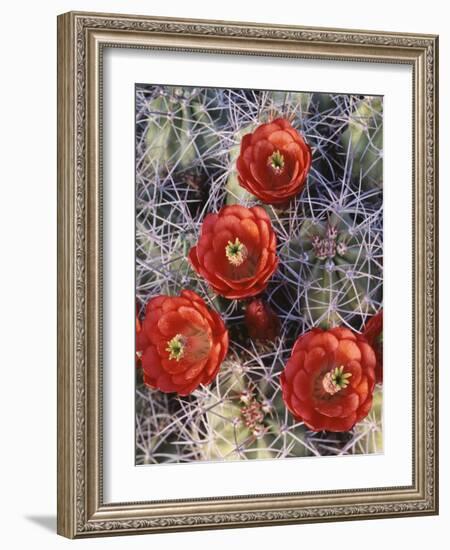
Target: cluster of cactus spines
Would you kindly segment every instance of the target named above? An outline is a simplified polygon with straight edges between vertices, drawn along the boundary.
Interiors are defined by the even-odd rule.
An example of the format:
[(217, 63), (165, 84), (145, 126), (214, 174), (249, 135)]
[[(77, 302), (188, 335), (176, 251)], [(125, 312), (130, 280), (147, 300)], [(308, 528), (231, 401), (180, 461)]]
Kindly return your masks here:
[[(313, 433), (289, 414), (282, 401), (279, 378), (297, 337), (314, 326), (340, 324), (361, 332), (368, 317), (381, 308), (382, 292), (382, 133), (382, 105), (381, 98), (331, 94), (209, 89), (140, 85), (136, 89), (136, 298), (140, 317), (148, 300), (158, 294), (178, 295), (184, 289), (194, 290), (221, 314), (230, 332), (230, 349), (215, 381), (184, 398), (146, 388), (138, 369), (136, 387), (136, 460), (138, 464), (353, 454), (382, 451), (381, 388), (377, 387), (372, 412), (349, 433)], [(280, 336), (273, 343), (255, 342), (250, 339), (244, 324), (245, 302), (221, 298), (192, 270), (186, 255), (196, 242), (203, 218), (227, 204), (257, 205), (261, 203), (238, 184), (235, 165), (242, 137), (263, 122), (280, 116), (288, 118), (312, 147), (313, 162), (305, 189), (285, 207), (264, 206), (270, 217), (277, 236), (280, 265), (263, 296), (281, 320)], [(340, 276), (330, 283), (333, 270)]]

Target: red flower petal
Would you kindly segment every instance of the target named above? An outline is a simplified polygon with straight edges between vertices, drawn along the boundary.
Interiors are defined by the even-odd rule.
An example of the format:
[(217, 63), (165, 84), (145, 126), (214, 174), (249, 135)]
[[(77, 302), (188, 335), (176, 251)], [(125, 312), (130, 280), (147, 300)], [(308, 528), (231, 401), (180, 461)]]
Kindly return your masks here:
[(154, 379), (161, 375), (163, 371), (161, 364), (161, 360), (159, 354), (154, 346), (150, 346), (143, 352), (142, 359), (142, 366), (147, 375)]
[(322, 367), (327, 357), (326, 351), (323, 348), (317, 347), (311, 350), (307, 353), (304, 365), (304, 369), (310, 373), (314, 372)]
[(341, 403), (344, 411), (348, 413), (356, 411), (359, 406), (361, 399), (360, 395), (352, 392), (346, 396), (341, 399)]
[(205, 218), (202, 224), (202, 232), (203, 234), (207, 234), (215, 225), (218, 219), (218, 215), (216, 214), (208, 214)]
[(312, 387), (313, 379), (303, 370), (298, 370), (295, 372), (294, 370), (294, 376), (292, 385), (295, 395), (300, 399), (305, 401), (310, 398), (312, 391)]
[(179, 311), (173, 311), (162, 314), (157, 323), (158, 328), (162, 335), (170, 339), (177, 334), (183, 332), (186, 328), (186, 321), (180, 316)]
[(306, 356), (306, 351), (300, 350), (293, 354), (291, 358), (288, 362), (284, 371), (283, 374), (286, 378), (287, 381), (292, 382), (298, 370), (303, 368)]
[(356, 361), (350, 361), (346, 366), (345, 370), (352, 375), (349, 380), (350, 385), (353, 387), (357, 387), (361, 380), (362, 373), (362, 369), (360, 363)]
[(365, 418), (370, 411), (373, 401), (373, 397), (369, 396), (366, 400), (361, 406), (358, 410), (358, 420)]
[(383, 325), (383, 310), (380, 310), (377, 314), (370, 318), (365, 327), (364, 333), (363, 333), (368, 342), (375, 352), (376, 360), (375, 374), (377, 382), (382, 382), (383, 378), (383, 347), (382, 343)]
[(281, 130), (276, 121), (270, 123), (266, 123), (261, 125), (253, 132), (252, 136), (252, 140), (251, 144), (253, 145), (259, 141), (265, 139), (269, 136), (274, 132)]
[(336, 360), (337, 364), (342, 365), (347, 365), (351, 361), (360, 361), (362, 356), (360, 348), (353, 340), (344, 339), (339, 341), (338, 347), (336, 351)]
[(369, 344), (362, 342), (359, 345), (362, 355), (362, 363), (366, 366), (372, 369), (375, 369), (377, 361), (375, 353), (373, 349)]
[(334, 335), (329, 332), (324, 332), (320, 333), (313, 334), (311, 338), (308, 342), (308, 349), (310, 350), (316, 347), (321, 347), (327, 352), (335, 352), (339, 345), (339, 341)]
[(343, 327), (335, 327), (331, 329), (328, 331), (336, 337), (336, 338), (341, 339), (339, 340), (346, 339), (356, 341), (357, 337), (356, 336), (350, 329)]
[(324, 401), (319, 402), (315, 408), (320, 413), (328, 417), (335, 417), (342, 416), (344, 409), (340, 401), (333, 401), (328, 402)]
[(291, 134), (281, 129), (271, 133), (267, 138), (270, 143), (273, 144), (274, 149), (280, 149), (284, 150), (284, 148), (293, 142), (293, 138)]
[(252, 138), (252, 134), (250, 133), (245, 135), (244, 135), (241, 141), (241, 151), (245, 151), (246, 148), (250, 146)]

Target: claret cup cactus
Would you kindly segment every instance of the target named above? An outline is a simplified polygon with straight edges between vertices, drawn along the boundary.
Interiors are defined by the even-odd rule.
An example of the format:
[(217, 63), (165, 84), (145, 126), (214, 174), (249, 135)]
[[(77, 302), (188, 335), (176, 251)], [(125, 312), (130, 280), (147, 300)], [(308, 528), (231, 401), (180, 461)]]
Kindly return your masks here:
[[(136, 86), (136, 360), (132, 366), (136, 374), (136, 464), (187, 463), (203, 460), (240, 460), (378, 453), (383, 451), (382, 410), (383, 386), (377, 370), (382, 356), (382, 325), (373, 326), (383, 306), (382, 98), (361, 95), (240, 89), (221, 89), (141, 84)], [(303, 361), (298, 339), (317, 330), (352, 335), (361, 352), (362, 386), (358, 383), (357, 352), (345, 341), (346, 351), (333, 364)], [(375, 386), (372, 379), (373, 366), (368, 366), (364, 338), (376, 353)], [(320, 383), (308, 396), (299, 379), (305, 381), (303, 372)], [(314, 365), (324, 369), (314, 378), (308, 367)], [(321, 399), (318, 419), (315, 411), (317, 390)], [(198, 373), (197, 353), (206, 364)], [(307, 349), (313, 359), (319, 352)], [(326, 409), (332, 399), (336, 409)], [(212, 357), (214, 368), (205, 368)], [(202, 302), (192, 300), (194, 292)]]

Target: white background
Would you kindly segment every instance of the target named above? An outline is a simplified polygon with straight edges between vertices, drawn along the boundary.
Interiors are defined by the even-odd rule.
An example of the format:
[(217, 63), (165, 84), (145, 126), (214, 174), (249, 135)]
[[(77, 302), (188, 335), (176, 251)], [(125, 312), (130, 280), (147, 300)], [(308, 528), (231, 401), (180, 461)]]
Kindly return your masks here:
[[(363, 546), (366, 550), (400, 543), (409, 550), (424, 548), (444, 548), (450, 518), (449, 429), (450, 401), (441, 399), (441, 516), (437, 517), (326, 524), (148, 536), (69, 542), (55, 535), (56, 491), (56, 124), (56, 14), (72, 9), (79, 9), (294, 24), (440, 33), (442, 67), (449, 66), (450, 34), (444, 3), (438, 1), (398, 3), (381, 0), (368, 4), (360, 1), (336, 1), (278, 3), (264, 0), (255, 3), (230, 0), (211, 3), (200, 0), (147, 3), (135, 1), (49, 1), (40, 3), (17, 0), (2, 6), (0, 114), (1, 169), (0, 232), (1, 237), (0, 334), (0, 364), (2, 369), (1, 416), (1, 541), (4, 548), (60, 548), (70, 544), (84, 547), (148, 548), (148, 546), (189, 549), (216, 548), (272, 548), (280, 544), (336, 549)], [(442, 71), (441, 78), (441, 181), (442, 234), (441, 259), (444, 275), (449, 259), (450, 216), (446, 215), (446, 205), (450, 203), (448, 185), (450, 170), (445, 161), (450, 145), (450, 133), (444, 122), (450, 120), (450, 79), (448, 71)], [(441, 346), (441, 388), (450, 387), (449, 352)], [(441, 284), (441, 309), (449, 303), (449, 289)], [(446, 314), (440, 324), (444, 335), (450, 328)]]
[[(410, 227), (412, 200), (404, 201), (405, 194), (411, 194), (412, 177), (411, 134), (412, 70), (409, 66), (311, 60), (256, 58), (252, 56), (208, 56), (189, 53), (159, 52), (111, 48), (104, 54), (104, 221), (105, 225), (104, 314), (104, 497), (106, 502), (124, 502), (176, 498), (205, 497), (370, 487), (411, 485), (411, 430), (404, 427), (411, 423), (411, 358), (404, 353), (411, 345), (412, 278), (411, 231), (397, 231), (398, 226)], [(135, 466), (135, 412), (134, 403), (135, 319), (134, 264), (135, 238), (134, 83), (148, 81), (150, 74), (153, 81), (178, 85), (199, 84), (205, 86), (266, 88), (275, 85), (280, 89), (294, 89), (300, 81), (311, 90), (328, 92), (333, 81), (334, 91), (362, 94), (367, 92), (383, 95), (384, 133), (384, 289), (385, 317), (387, 321), (384, 342), (384, 453), (376, 456), (329, 457), (304, 459), (213, 462), (202, 464), (184, 464)]]

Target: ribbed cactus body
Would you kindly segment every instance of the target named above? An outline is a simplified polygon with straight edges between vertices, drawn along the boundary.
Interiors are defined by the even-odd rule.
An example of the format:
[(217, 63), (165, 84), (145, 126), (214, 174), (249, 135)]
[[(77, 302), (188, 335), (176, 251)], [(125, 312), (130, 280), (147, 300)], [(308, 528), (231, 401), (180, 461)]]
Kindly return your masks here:
[(205, 162), (212, 157), (219, 143), (218, 135), (214, 125), (221, 118), (221, 112), (219, 108), (214, 109), (206, 92), (194, 89), (172, 88), (166, 88), (150, 101), (148, 105), (149, 121), (145, 137), (148, 157), (155, 170), (166, 170), (171, 169), (184, 170)]
[(226, 205), (240, 204), (248, 206), (254, 202), (256, 205), (257, 200), (255, 196), (248, 192), (245, 188), (240, 185), (236, 168), (236, 161), (240, 152), (242, 138), (247, 134), (251, 133), (255, 130), (256, 126), (255, 124), (249, 124), (234, 134), (234, 145), (231, 146), (229, 150), (229, 161), (228, 176), (226, 184)]
[(307, 92), (283, 92), (275, 91), (271, 93), (269, 110), (274, 109), (274, 118), (281, 116), (282, 117), (297, 118), (300, 122), (308, 111), (313, 93)]
[(287, 456), (306, 456), (307, 448), (293, 437), (287, 411), (282, 399), (277, 373), (283, 366), (279, 358), (273, 358), (273, 351), (267, 352), (274, 346), (270, 345), (266, 348), (261, 347), (261, 354), (268, 354), (267, 366), (261, 359), (254, 359), (251, 354), (243, 351), (239, 359), (225, 361), (214, 384), (202, 402), (202, 407), (205, 411), (204, 415), (198, 418), (199, 433), (205, 429), (202, 448), (205, 458), (215, 460), (235, 460), (255, 458), (271, 458)]
[(383, 181), (383, 164), (382, 160), (383, 142), (382, 119), (382, 99), (377, 96), (359, 101), (351, 113), (348, 126), (342, 136), (342, 145), (344, 150), (349, 153), (349, 159), (351, 163), (351, 175), (355, 184), (360, 185), (365, 189), (381, 189)]
[(299, 233), (288, 241), (281, 253), (284, 269), (292, 275), (299, 276), (304, 283), (300, 302), (303, 315), (307, 322), (327, 328), (340, 324), (353, 313), (363, 315), (373, 312), (373, 303), (381, 298), (381, 286), (380, 245), (377, 234), (370, 231), (370, 227), (358, 222), (352, 213), (343, 212), (339, 214), (334, 213), (322, 219), (307, 218), (301, 224)]

